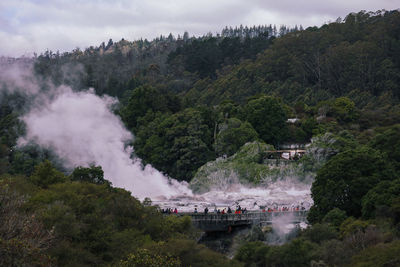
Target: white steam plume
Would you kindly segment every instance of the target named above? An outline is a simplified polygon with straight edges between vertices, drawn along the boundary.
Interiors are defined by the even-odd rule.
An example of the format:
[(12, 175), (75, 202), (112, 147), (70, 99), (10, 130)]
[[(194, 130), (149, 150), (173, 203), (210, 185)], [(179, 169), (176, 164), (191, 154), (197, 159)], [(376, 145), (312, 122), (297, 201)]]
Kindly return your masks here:
[[(278, 204), (285, 205), (305, 203), (311, 203), (309, 185), (299, 188), (286, 183), (278, 183), (260, 188), (247, 188), (238, 182), (228, 188), (214, 188), (205, 194), (194, 196), (187, 185), (168, 178), (149, 165), (143, 167), (140, 159), (131, 160), (130, 156), (133, 148), (125, 146), (126, 142), (132, 139), (131, 133), (125, 129), (120, 119), (110, 111), (110, 107), (117, 101), (113, 98), (96, 96), (93, 91), (75, 92), (69, 87), (65, 86), (57, 87), (46, 81), (38, 81), (32, 73), (32, 64), (3, 66), (0, 61), (0, 90), (10, 93), (20, 93), (29, 99), (28, 113), (21, 118), (26, 124), (27, 133), (25, 137), (19, 139), (19, 145), (23, 145), (29, 142), (34, 142), (43, 147), (51, 149), (63, 160), (66, 167), (88, 166), (92, 164), (101, 165), (107, 178), (117, 187), (122, 187), (132, 192), (134, 196), (141, 198), (150, 197), (162, 206), (179, 206), (180, 210), (193, 211), (194, 207), (216, 206), (220, 207), (234, 206), (236, 202), (249, 209), (258, 209), (262, 206), (268, 206)], [(70, 70), (68, 79), (73, 80), (76, 72)], [(45, 93), (41, 88), (46, 88)]]
[(33, 77), (32, 72), (33, 66), (31, 62), (21, 63), (11, 62), (13, 63), (8, 63), (2, 62), (2, 58), (0, 58), (0, 85), (1, 91), (5, 91), (9, 93), (15, 93), (15, 92), (26, 95), (38, 95), (40, 88), (35, 78)]
[(66, 166), (72, 168), (78, 166), (88, 166), (92, 164), (101, 165), (104, 171), (105, 177), (111, 181), (114, 186), (121, 187), (131, 191), (133, 195), (140, 198), (149, 197), (156, 198), (160, 196), (169, 197), (173, 195), (191, 194), (190, 189), (174, 180), (169, 180), (157, 170), (148, 165), (143, 168), (139, 159), (133, 160), (129, 157), (132, 151), (132, 147), (125, 147), (125, 142), (132, 139), (132, 135), (124, 127), (120, 119), (110, 111), (110, 106), (115, 103), (115, 99), (107, 96), (101, 97), (95, 95), (93, 91), (79, 92), (74, 92), (68, 87), (61, 87), (56, 90), (60, 93), (42, 107), (33, 109), (21, 119), (27, 124), (27, 135), (19, 141), (20, 146), (29, 141), (33, 141), (42, 146), (52, 149), (62, 158), (66, 161)]

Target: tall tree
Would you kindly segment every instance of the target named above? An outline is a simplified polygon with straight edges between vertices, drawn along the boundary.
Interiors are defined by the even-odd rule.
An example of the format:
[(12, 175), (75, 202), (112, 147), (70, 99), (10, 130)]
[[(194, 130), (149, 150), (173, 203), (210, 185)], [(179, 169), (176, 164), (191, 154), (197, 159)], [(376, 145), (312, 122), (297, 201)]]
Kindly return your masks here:
[(310, 211), (309, 218), (311, 222), (320, 221), (331, 209), (338, 208), (346, 212), (348, 216), (360, 217), (362, 208), (361, 200), (365, 194), (382, 180), (389, 180), (394, 178), (394, 174), (390, 164), (382, 153), (369, 147), (357, 147), (359, 148), (345, 151), (334, 156), (319, 170), (311, 189), (314, 205)]
[(282, 106), (278, 99), (272, 97), (266, 96), (260, 96), (262, 97), (255, 98), (248, 101), (244, 108), (245, 115), (245, 119), (250, 122), (259, 135), (262, 140), (269, 144), (278, 145), (284, 140), (287, 134), (287, 127), (286, 123), (287, 117), (285, 111)]

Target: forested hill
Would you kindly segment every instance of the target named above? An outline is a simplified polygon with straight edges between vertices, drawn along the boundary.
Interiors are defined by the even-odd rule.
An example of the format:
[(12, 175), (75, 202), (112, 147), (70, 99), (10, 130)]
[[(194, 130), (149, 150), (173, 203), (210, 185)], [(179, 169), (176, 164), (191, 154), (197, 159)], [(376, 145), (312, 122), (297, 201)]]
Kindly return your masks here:
[[(237, 64), (240, 59), (247, 58), (255, 59), (256, 54), (268, 47), (269, 41), (277, 36), (282, 36), (290, 32), (297, 31), (303, 28), (281, 26), (278, 30), (274, 24), (269, 26), (237, 27), (226, 27), (219, 33), (215, 35), (210, 33), (200, 37), (190, 37), (188, 32), (176, 37), (170, 34), (166, 37), (162, 35), (152, 40), (142, 39), (131, 42), (123, 39), (118, 42), (114, 42), (110, 39), (105, 45), (104, 41), (99, 47), (89, 47), (84, 50), (77, 48), (70, 52), (63, 53), (47, 51), (37, 58), (35, 69), (37, 74), (49, 77), (57, 84), (68, 84), (78, 88), (94, 87), (97, 93), (121, 97), (126, 90), (133, 89), (138, 86), (139, 80), (144, 79), (148, 82), (162, 81), (171, 83), (169, 89), (176, 90), (183, 86), (186, 90), (191, 88), (192, 83), (187, 85), (182, 81), (188, 78), (183, 72), (191, 72), (193, 76), (190, 81), (196, 80), (200, 77), (210, 76), (215, 77), (216, 70), (227, 64)], [(79, 74), (72, 77), (67, 72), (74, 71)]]
[[(370, 13), (362, 12), (349, 14), (344, 20), (306, 29), (268, 26), (227, 28), (215, 36), (191, 37), (186, 33), (181, 37), (159, 37), (154, 40), (118, 41), (61, 54), (48, 51), (32, 60), (0, 58), (0, 212), (0, 266), (287, 266), (400, 266), (400, 228), (400, 10)], [(164, 216), (146, 199), (141, 203), (129, 192), (111, 185), (100, 166), (78, 167), (67, 171), (61, 159), (50, 150), (31, 143), (17, 147), (17, 139), (25, 135), (29, 127), (21, 120), (30, 108), (31, 99), (25, 93), (30, 90), (41, 98), (44, 94), (52, 96), (58, 85), (68, 85), (77, 91), (93, 87), (96, 94), (116, 96), (121, 102), (113, 110), (133, 134), (134, 154), (166, 175), (181, 181), (206, 183), (197, 176), (208, 176), (207, 166), (215, 171), (235, 169), (249, 186), (255, 186), (270, 167), (264, 162), (270, 150), (290, 144), (305, 144), (313, 141), (304, 158), (288, 163), (314, 174), (311, 193), (314, 203), (308, 214), (309, 228), (302, 230), (296, 238), (281, 246), (268, 244), (262, 229), (254, 227), (247, 238), (240, 237), (241, 245), (232, 261), (195, 243), (199, 236), (187, 217)], [(96, 121), (89, 128), (93, 134), (105, 120)], [(41, 130), (50, 132), (54, 126), (47, 122)], [(110, 154), (108, 146), (102, 147), (99, 142), (96, 147)], [(73, 128), (84, 126), (73, 119)], [(324, 158), (316, 165), (312, 157)], [(82, 118), (88, 114), (77, 111)], [(34, 77), (30, 72), (33, 63)], [(95, 97), (91, 90), (86, 94)], [(72, 103), (69, 109), (76, 109)]]
[(349, 14), (344, 20), (324, 25), (320, 28), (314, 27), (308, 28), (304, 31), (290, 33), (281, 38), (277, 38), (269, 48), (261, 53), (255, 61), (246, 61), (234, 67), (229, 72), (223, 72), (217, 80), (204, 87), (199, 87), (195, 93), (191, 92), (190, 96), (195, 95), (195, 99), (200, 98), (200, 102), (217, 104), (226, 99), (231, 99), (237, 102), (244, 103), (248, 97), (258, 93), (272, 94), (280, 96), (288, 102), (301, 101), (307, 104), (314, 104), (320, 101), (342, 96), (349, 96), (360, 108), (380, 96), (387, 94), (398, 103), (400, 95), (400, 16), (398, 11), (386, 12)]
[[(190, 37), (187, 32), (181, 37), (176, 38), (170, 34), (167, 38), (162, 36), (151, 41), (141, 40), (130, 42), (123, 39), (115, 44), (111, 39), (107, 44), (103, 43), (98, 47), (89, 47), (83, 51), (77, 48), (72, 52), (61, 54), (48, 51), (38, 57), (36, 65), (37, 73), (51, 77), (57, 83), (71, 83), (79, 87), (94, 87), (99, 94), (105, 93), (120, 97), (128, 90), (132, 90), (140, 84), (147, 83), (165, 88), (172, 92), (181, 92), (190, 99), (207, 104), (216, 104), (228, 98), (243, 104), (248, 97), (258, 93), (276, 94), (288, 101), (302, 101), (307, 104), (314, 104), (322, 100), (346, 95), (351, 97), (359, 105), (364, 105), (377, 96), (387, 93), (399, 98), (399, 89), (400, 47), (399, 40), (399, 11), (379, 11), (375, 13), (368, 12), (351, 13), (344, 19), (318, 27), (310, 27), (305, 30), (297, 27), (290, 29), (283, 26), (278, 30), (273, 26), (226, 28), (215, 36), (211, 34), (198, 38)], [(79, 64), (80, 77), (71, 77), (65, 73), (68, 68)]]
[[(269, 26), (226, 28), (219, 34), (194, 38), (185, 33), (182, 37), (162, 36), (151, 41), (144, 40), (101, 43), (100, 47), (90, 47), (84, 50), (77, 49), (63, 54), (47, 51), (36, 58), (34, 68), (36, 75), (52, 81), (55, 85), (66, 84), (77, 90), (93, 87), (98, 95), (106, 94), (119, 97), (121, 104), (117, 112), (127, 127), (135, 136), (135, 153), (145, 161), (174, 178), (190, 181), (200, 166), (223, 155), (233, 155), (244, 143), (259, 140), (278, 147), (285, 143), (308, 143), (312, 136), (329, 132), (337, 133), (346, 130), (365, 143), (372, 138), (377, 127), (387, 127), (400, 122), (400, 11), (381, 11), (374, 13), (361, 12), (349, 14), (344, 20), (306, 29)], [(5, 144), (9, 148), (16, 142), (12, 135)], [(289, 117), (296, 117), (300, 120), (292, 124), (285, 123)], [(4, 111), (3, 117), (9, 116), (8, 108)], [(10, 136), (10, 131), (4, 129), (5, 135)], [(3, 124), (7, 127), (12, 123), (7, 121)], [(5, 104), (11, 99), (2, 98)]]

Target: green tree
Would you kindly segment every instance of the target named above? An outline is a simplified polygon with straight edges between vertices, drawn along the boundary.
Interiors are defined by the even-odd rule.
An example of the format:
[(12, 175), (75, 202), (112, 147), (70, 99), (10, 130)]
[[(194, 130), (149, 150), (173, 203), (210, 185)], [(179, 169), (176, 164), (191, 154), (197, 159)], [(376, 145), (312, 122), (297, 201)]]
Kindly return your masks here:
[(225, 120), (225, 122), (219, 125), (220, 129), (215, 141), (215, 149), (218, 156), (225, 155), (230, 156), (234, 154), (243, 145), (248, 142), (254, 141), (258, 138), (258, 134), (251, 125), (251, 124), (247, 122), (243, 122), (235, 118)]
[(309, 218), (311, 222), (321, 221), (324, 216), (332, 209), (338, 208), (346, 212), (347, 215), (358, 217), (361, 215), (361, 199), (367, 192), (382, 180), (393, 179), (393, 173), (391, 168), (383, 154), (378, 151), (368, 147), (359, 147), (355, 149), (345, 151), (334, 156), (319, 170), (311, 189), (314, 205), (310, 211)]
[(324, 217), (322, 221), (325, 223), (327, 223), (333, 226), (337, 229), (339, 229), (339, 227), (342, 223), (347, 217), (345, 211), (343, 211), (337, 208), (333, 208), (335, 209), (330, 210)]
[(281, 246), (275, 246), (271, 247), (266, 256), (266, 260), (267, 266), (310, 266), (312, 260), (316, 258), (316, 254), (315, 252), (317, 247), (316, 244), (304, 239), (299, 238), (293, 240), (290, 242)]
[(171, 267), (178, 267), (182, 265), (179, 259), (166, 255), (161, 255), (153, 253), (146, 249), (139, 249), (135, 252), (129, 254), (125, 260), (121, 260), (116, 266), (121, 267)]
[(335, 100), (332, 107), (333, 111), (332, 111), (334, 116), (338, 119), (343, 122), (350, 122), (356, 120), (358, 115), (355, 107), (355, 103), (348, 98), (346, 97), (340, 97)]
[(334, 227), (328, 224), (314, 224), (313, 226), (306, 229), (304, 231), (302, 234), (303, 237), (315, 243), (321, 244), (323, 242), (328, 240), (335, 239), (338, 237), (338, 233)]
[(212, 129), (209, 124), (209, 114), (199, 109), (189, 108), (172, 115), (165, 114), (161, 115), (149, 116), (149, 120), (154, 119), (146, 125), (141, 127), (137, 133), (135, 143), (136, 152), (146, 163), (150, 163), (158, 169), (179, 180), (183, 180), (190, 181), (196, 170), (206, 162), (215, 158), (212, 146), (213, 140)]
[(93, 165), (88, 168), (82, 167), (80, 166), (75, 168), (70, 177), (72, 181), (83, 181), (98, 184), (102, 184), (106, 183), (109, 184), (109, 182), (105, 179), (104, 178), (104, 173), (101, 166), (95, 166)]
[(225, 266), (228, 267), (243, 266), (235, 260), (228, 260), (225, 256), (211, 250), (207, 248), (203, 245), (199, 245), (193, 240), (176, 238), (170, 240), (167, 242), (160, 242), (149, 247), (150, 250), (157, 251), (158, 254), (164, 255), (168, 253), (173, 257), (178, 258), (181, 262), (182, 266), (190, 266), (197, 267), (210, 266), (221, 267)]
[(66, 178), (64, 174), (55, 169), (52, 164), (49, 160), (45, 160), (45, 161), (36, 166), (34, 171), (30, 178), (29, 178), (32, 183), (40, 187), (45, 188), (46, 188), (52, 184), (65, 182)]
[[(162, 218), (162, 215), (153, 207), (145, 207), (127, 191), (109, 186), (83, 182), (69, 182), (50, 185), (48, 189), (40, 190), (32, 196), (27, 205), (30, 210), (38, 210), (37, 218), (42, 221), (47, 230), (51, 230), (60, 242), (56, 242), (51, 250), (51, 255), (59, 265), (104, 264), (121, 259), (133, 250), (152, 240), (168, 239), (173, 235), (179, 234)], [(176, 223), (183, 228), (185, 223)]]
[(383, 181), (378, 184), (367, 193), (362, 199), (362, 213), (363, 217), (368, 218), (374, 218), (378, 215), (384, 215), (388, 217), (392, 217), (392, 213), (391, 208), (393, 202), (400, 194), (400, 179), (397, 179), (393, 181)]
[(400, 171), (400, 125), (395, 125), (390, 127), (382, 133), (378, 133), (373, 139), (370, 144), (374, 148), (386, 153), (388, 157), (393, 163), (397, 171)]
[(55, 243), (55, 237), (53, 232), (48, 231), (38, 217), (36, 211), (28, 212), (26, 210), (27, 197), (16, 191), (14, 187), (14, 177), (8, 176), (0, 180), (0, 256), (0, 266), (50, 266), (54, 264), (54, 260), (48, 254), (50, 247)]
[(400, 249), (400, 241), (397, 240), (390, 243), (383, 244), (383, 243), (368, 248), (362, 251), (356, 255), (352, 258), (351, 266), (360, 267), (364, 267), (387, 266), (400, 266), (400, 256), (398, 252)]
[(287, 127), (286, 123), (287, 117), (284, 109), (280, 102), (275, 98), (267, 96), (262, 96), (257, 98), (249, 100), (244, 108), (245, 116), (246, 120), (250, 122), (259, 135), (262, 140), (269, 144), (277, 145), (284, 140), (287, 134)]
[(123, 120), (125, 122), (129, 129), (137, 129), (137, 122), (139, 118), (144, 116), (148, 111), (157, 112), (157, 111), (164, 112), (168, 111), (165, 99), (164, 100), (159, 90), (153, 87), (148, 85), (143, 85), (145, 86), (140, 86), (134, 89), (126, 105), (121, 109), (120, 113)]
[(0, 174), (2, 174), (7, 173), (10, 168), (9, 157), (10, 152), (9, 149), (6, 145), (0, 144)]
[(266, 245), (262, 242), (261, 241), (257, 241), (255, 242), (248, 242), (244, 244), (240, 247), (236, 253), (234, 258), (239, 261), (245, 263), (245, 266), (255, 266), (266, 266), (267, 262), (266, 261), (266, 256), (270, 248), (270, 247)]

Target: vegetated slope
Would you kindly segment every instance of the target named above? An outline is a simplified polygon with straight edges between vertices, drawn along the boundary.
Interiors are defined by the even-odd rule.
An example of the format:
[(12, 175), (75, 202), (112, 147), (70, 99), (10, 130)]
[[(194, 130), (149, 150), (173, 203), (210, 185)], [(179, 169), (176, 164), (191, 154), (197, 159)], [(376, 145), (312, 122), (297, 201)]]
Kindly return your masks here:
[[(235, 64), (244, 58), (253, 58), (267, 47), (272, 39), (279, 34), (283, 35), (289, 32), (298, 30), (297, 27), (292, 29), (282, 25), (278, 32), (275, 26), (268, 26), (226, 28), (214, 37), (211, 33), (200, 37), (190, 37), (187, 32), (177, 38), (171, 34), (166, 37), (162, 35), (152, 40), (142, 39), (130, 42), (124, 39), (114, 43), (110, 38), (107, 44), (103, 43), (96, 47), (91, 46), (83, 50), (77, 48), (70, 52), (63, 53), (47, 51), (36, 58), (35, 70), (37, 74), (49, 78), (56, 84), (67, 84), (79, 90), (93, 86), (98, 94), (105, 94), (122, 97), (125, 92), (145, 83), (164, 83), (173, 92), (190, 89), (193, 81), (199, 77), (216, 77), (216, 70), (227, 64)], [(189, 71), (192, 75), (186, 75)]]
[(195, 87), (195, 91), (188, 92), (187, 97), (192, 97), (201, 103), (217, 104), (227, 99), (240, 103), (244, 103), (248, 97), (261, 93), (277, 95), (290, 103), (297, 101), (301, 101), (308, 104), (315, 104), (320, 101), (342, 96), (349, 96), (360, 108), (378, 97), (387, 94), (393, 97), (397, 104), (400, 94), (400, 13), (396, 11), (386, 12), (369, 13), (363, 12), (349, 14), (344, 20), (326, 24), (319, 28), (311, 27), (303, 31), (290, 33), (274, 40), (272, 45), (253, 61), (248, 60), (234, 67), (228, 72), (223, 73), (216, 81), (204, 85)]
[(126, 190), (112, 187), (108, 181), (104, 179), (101, 167), (78, 168), (68, 177), (53, 168), (49, 160), (37, 165), (31, 177), (4, 175), (0, 177), (0, 218), (2, 222), (0, 228), (0, 265), (8, 266), (126, 266), (238, 266), (237, 262), (228, 259), (202, 246), (196, 244), (195, 239), (198, 234), (192, 227), (190, 217), (163, 216), (148, 198), (142, 204)]
[[(348, 130), (353, 134), (367, 140), (374, 136), (368, 131), (378, 126), (389, 126), (399, 122), (400, 107), (398, 103), (400, 74), (399, 49), (399, 11), (349, 14), (343, 22), (336, 22), (304, 30), (290, 30), (283, 28), (279, 34), (271, 27), (225, 29), (220, 35), (195, 38), (186, 36), (176, 39), (172, 36), (158, 38), (152, 41), (142, 40), (131, 42), (123, 40), (85, 49), (62, 54), (47, 51), (36, 59), (35, 74), (45, 80), (50, 80), (56, 84), (67, 83), (78, 91), (93, 86), (97, 94), (108, 94), (119, 97), (121, 101), (118, 112), (128, 129), (135, 134), (134, 146), (136, 154), (144, 160), (172, 177), (189, 181), (201, 165), (225, 154), (232, 155), (245, 143), (259, 139), (276, 147), (288, 142), (307, 143), (312, 136), (330, 131)], [(12, 151), (4, 149), (6, 160), (5, 164), (15, 158)], [(290, 116), (301, 119), (294, 123), (285, 123)], [(8, 127), (10, 117), (4, 117), (3, 127)], [(4, 116), (14, 113), (4, 109)], [(6, 146), (10, 147), (12, 142), (8, 140)]]
[[(49, 51), (37, 58), (36, 74), (57, 84), (66, 83), (78, 90), (93, 86), (98, 94), (106, 93), (122, 98), (118, 112), (127, 126), (136, 134), (134, 145), (138, 156), (173, 177), (189, 181), (204, 164), (224, 155), (228, 156), (221, 169), (231, 164), (240, 172), (246, 172), (233, 156), (246, 142), (261, 141), (276, 147), (286, 142), (308, 142), (312, 136), (320, 135), (322, 149), (326, 139), (329, 144), (329, 132), (335, 133), (335, 148), (317, 173), (312, 190), (315, 205), (310, 212), (309, 220), (314, 226), (301, 233), (300, 237), (282, 246), (269, 246), (259, 242), (244, 243), (235, 258), (249, 266), (277, 266), (344, 265), (361, 266), (398, 265), (400, 214), (399, 183), (399, 105), (400, 11), (349, 14), (345, 20), (267, 40), (269, 47), (256, 58), (254, 52), (249, 57), (233, 53), (234, 57), (204, 55), (192, 58), (194, 51), (217, 52), (224, 38), (215, 42), (209, 37), (181, 45), (181, 51), (174, 49), (179, 46), (171, 37), (156, 41), (119, 42), (60, 55)], [(18, 264), (47, 265), (53, 262), (74, 265), (144, 264), (142, 260), (151, 261), (156, 258), (159, 264), (203, 266), (212, 264), (222, 266), (235, 264), (194, 244), (188, 219), (164, 218), (153, 208), (140, 203), (124, 190), (113, 188), (103, 180), (77, 179), (74, 175), (66, 177), (44, 159), (55, 159), (49, 151), (33, 146), (15, 148), (16, 140), (25, 130), (18, 118), (23, 110), (24, 99), (17, 95), (3, 94), (1, 98), (0, 123), (0, 174), (0, 218), (5, 222), (0, 229), (0, 245), (2, 265)], [(200, 61), (205, 58), (217, 60), (210, 72)], [(315, 163), (305, 158), (302, 163), (305, 170), (314, 171)], [(266, 168), (259, 165), (261, 157), (251, 161), (250, 167)], [(301, 120), (287, 124), (287, 119), (294, 116)], [(229, 40), (234, 44), (236, 35)]]

